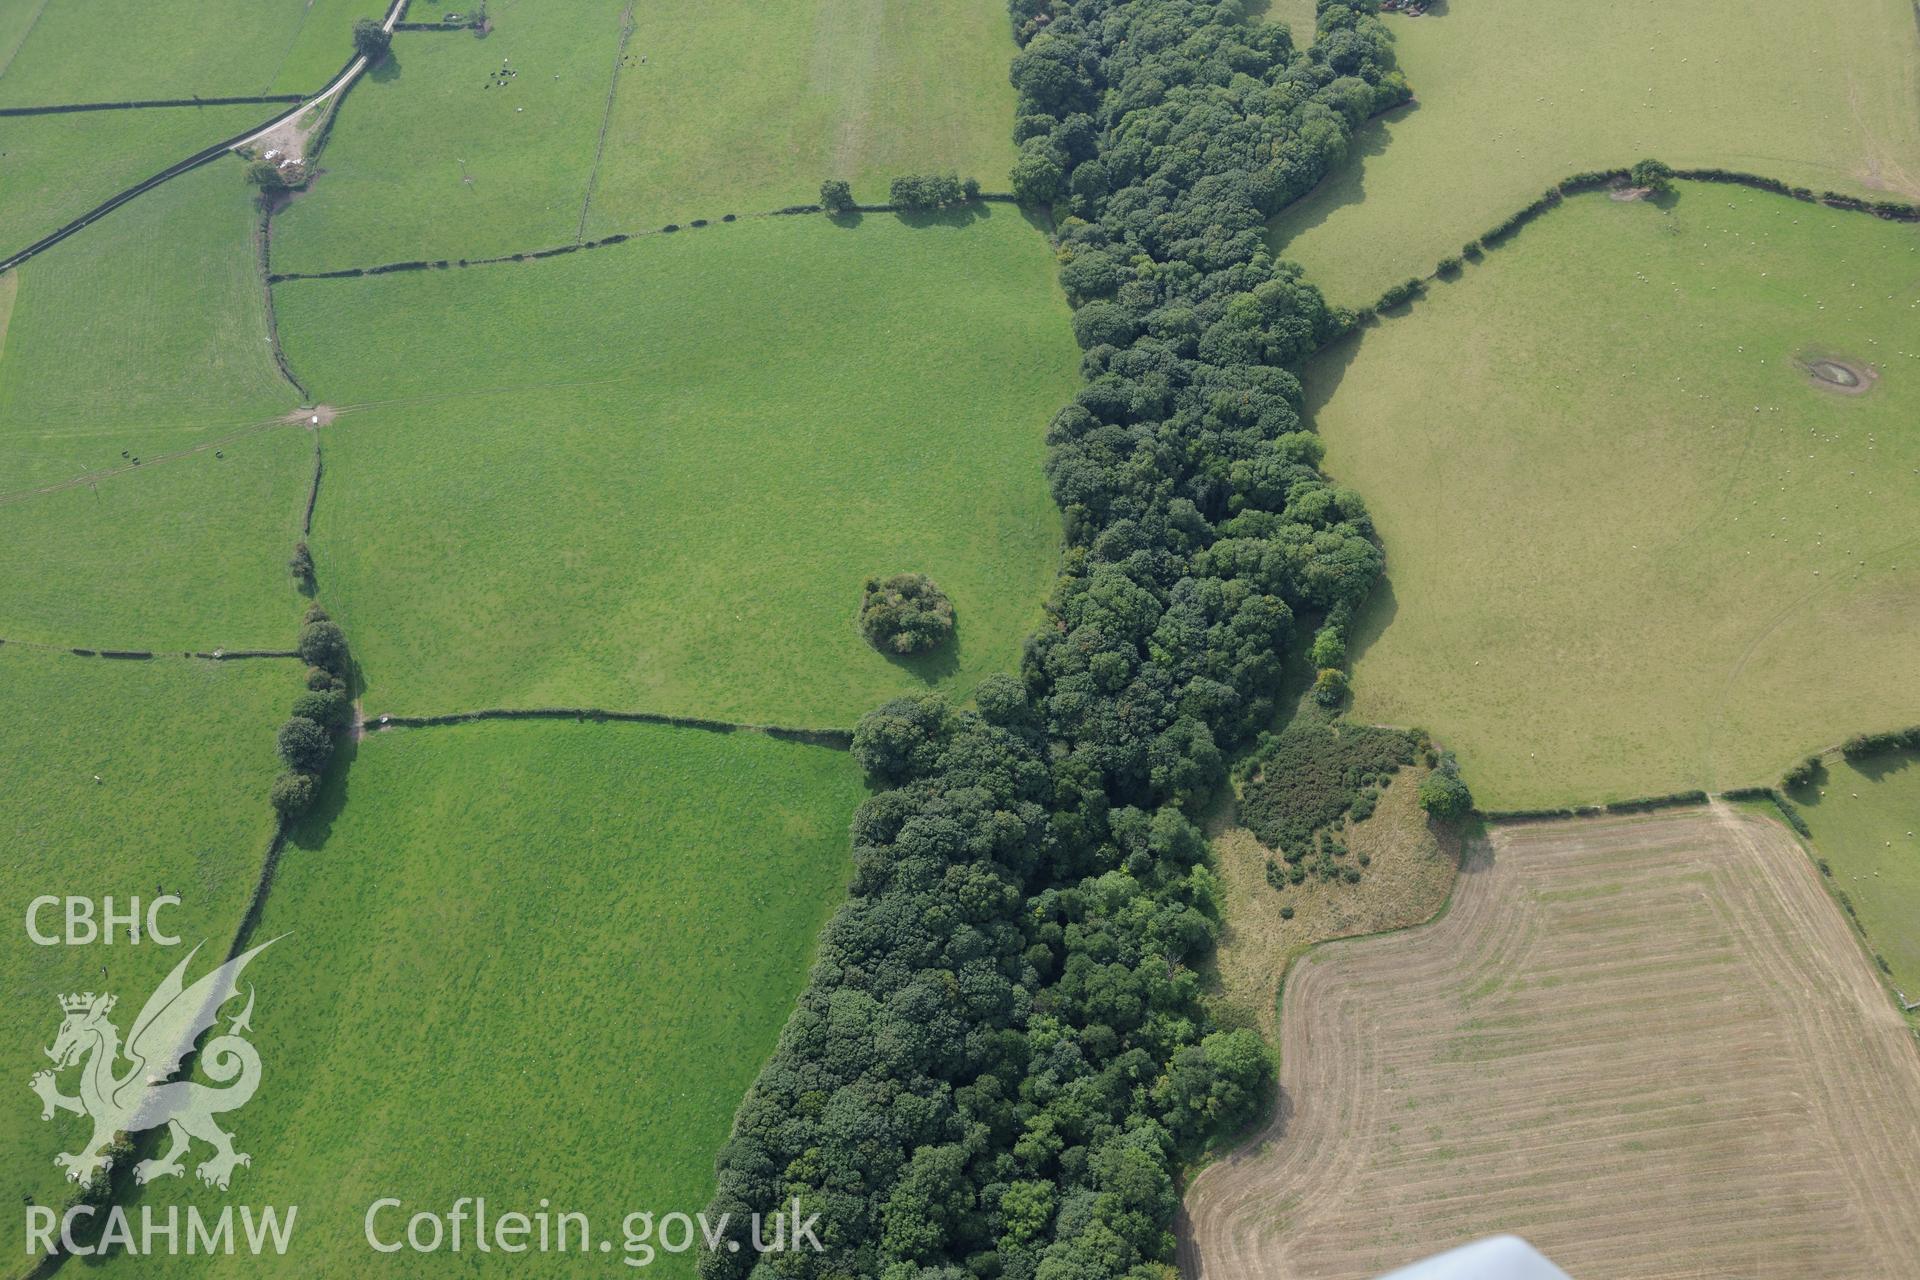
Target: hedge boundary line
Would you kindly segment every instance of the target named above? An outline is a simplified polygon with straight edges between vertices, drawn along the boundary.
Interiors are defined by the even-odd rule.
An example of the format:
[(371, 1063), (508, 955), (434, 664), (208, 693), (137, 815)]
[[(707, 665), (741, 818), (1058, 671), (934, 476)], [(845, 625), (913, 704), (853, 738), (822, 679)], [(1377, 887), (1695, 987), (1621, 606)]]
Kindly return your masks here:
[(586, 708), (549, 707), (545, 708), (489, 708), (466, 712), (421, 716), (385, 715), (366, 721), (366, 731), (375, 732), (395, 728), (430, 728), (492, 720), (564, 720), (654, 724), (719, 733), (755, 733), (779, 739), (843, 750), (851, 749), (852, 730), (763, 725), (657, 713)]
[(213, 106), (298, 103), (305, 101), (305, 95), (296, 94), (241, 96), (176, 99), (160, 99), (94, 102), (31, 107), (0, 107), (0, 118), (41, 116), (102, 111)]
[(1695, 806), (1709, 803), (1711, 797), (1705, 790), (1696, 789), (1591, 805), (1502, 810), (1477, 810), (1478, 816), (1488, 822), (1512, 824), (1650, 812), (1664, 809)]
[(112, 660), (150, 660), (174, 657), (218, 661), (261, 658), (284, 659), (300, 657), (296, 650), (276, 650), (256, 649), (232, 650), (221, 648), (205, 651), (184, 650), (180, 651), (62, 645), (48, 642), (0, 638), (0, 646), (8, 645), (71, 656)]
[(304, 511), (302, 525), (302, 538), (310, 536), (313, 518), (320, 489), (324, 466), (321, 442), (316, 434), (314, 454), (314, 467)]
[[(309, 100), (326, 93), (351, 71), (360, 58), (357, 52), (352, 54), (326, 86), (313, 95), (303, 95), (283, 112), (200, 151), (123, 190), (40, 239), (0, 260), (0, 274), (8, 271), (47, 250), (137, 197), (172, 179), (212, 161), (248, 139), (283, 123), (305, 109)], [(410, 0), (395, 0), (390, 13), (396, 17), (403, 14)]]
[[(1715, 167), (1673, 170), (1674, 180), (1738, 186), (1840, 211), (1864, 213), (1888, 221), (1920, 224), (1920, 204), (1899, 200), (1870, 200), (1829, 190), (1819, 192), (1762, 175)], [(1617, 168), (1575, 173), (1549, 186), (1541, 196), (1463, 245), (1463, 255), (1473, 259), (1502, 247), (1530, 223), (1559, 206), (1567, 197), (1610, 189), (1631, 179), (1629, 169)], [(1424, 296), (1429, 282), (1457, 277), (1463, 270), (1460, 257), (1445, 258), (1430, 272), (1388, 287), (1375, 302), (1357, 312), (1358, 324), (1397, 308), (1407, 308)]]
[[(674, 223), (634, 232), (619, 232), (594, 240), (583, 240), (548, 248), (488, 257), (397, 261), (366, 267), (342, 268), (328, 271), (268, 273), (268, 286), (291, 281), (353, 279), (410, 271), (453, 269), (534, 261), (625, 243), (637, 239), (724, 224), (734, 224), (746, 219), (812, 215), (824, 212), (819, 204), (803, 204), (743, 215), (728, 213), (716, 219), (696, 218), (685, 224)], [(921, 213), (892, 204), (857, 204), (849, 211), (861, 213)], [(976, 202), (1015, 204), (1015, 197), (1008, 193), (981, 193)]]
[[(280, 339), (272, 291), (271, 244), (272, 203), (270, 198), (263, 193), (256, 237), (258, 266), (260, 270), (265, 308), (265, 323), (272, 356), (281, 376), (301, 396), (303, 403), (311, 399), (309, 391), (293, 372)], [(311, 519), (311, 501), (308, 510), (308, 524)]]

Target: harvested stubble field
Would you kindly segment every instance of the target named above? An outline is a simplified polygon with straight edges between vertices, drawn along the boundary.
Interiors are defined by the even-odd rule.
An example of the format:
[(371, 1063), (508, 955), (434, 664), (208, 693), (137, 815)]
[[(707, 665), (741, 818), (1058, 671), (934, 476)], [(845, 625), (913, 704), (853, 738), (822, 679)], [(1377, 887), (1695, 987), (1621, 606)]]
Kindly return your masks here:
[(1920, 1054), (1805, 855), (1780, 825), (1718, 807), (1497, 828), (1468, 858), (1449, 914), (1425, 929), (1328, 945), (1296, 964), (1283, 999), (1279, 1119), (1260, 1141), (1202, 1173), (1188, 1193), (1181, 1259), (1190, 1280), (1368, 1277), (1422, 1255), (1499, 1230), (1524, 1234), (1576, 1277), (1875, 1276), (1904, 1275), (1920, 1245)]

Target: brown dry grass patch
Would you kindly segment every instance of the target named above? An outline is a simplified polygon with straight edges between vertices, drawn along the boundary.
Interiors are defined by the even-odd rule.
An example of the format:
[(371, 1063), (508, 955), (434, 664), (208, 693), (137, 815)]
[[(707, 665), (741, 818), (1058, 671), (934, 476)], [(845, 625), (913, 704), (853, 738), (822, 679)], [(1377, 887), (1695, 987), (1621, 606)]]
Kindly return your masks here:
[[(1352, 864), (1364, 853), (1371, 859), (1359, 884), (1329, 883), (1313, 878), (1278, 892), (1265, 880), (1266, 859), (1274, 856), (1248, 829), (1224, 822), (1212, 845), (1224, 896), (1224, 927), (1215, 958), (1218, 1016), (1226, 1024), (1254, 1026), (1272, 1044), (1277, 1036), (1277, 999), (1287, 966), (1316, 942), (1408, 927), (1430, 919), (1444, 904), (1454, 881), (1459, 853), (1458, 838), (1431, 823), (1417, 802), (1416, 790), (1426, 767), (1416, 764), (1402, 769), (1382, 793), (1374, 815), (1362, 823), (1348, 822), (1343, 834)], [(1283, 919), (1281, 909), (1289, 904), (1296, 910), (1293, 919)]]
[(1262, 1139), (1201, 1173), (1188, 1193), (1181, 1243), (1183, 1273), (1197, 1280), (1366, 1277), (1479, 1236), (1510, 1230), (1531, 1239), (1573, 1275), (1585, 1277), (1889, 1277), (1911, 1273), (1920, 1233), (1920, 1053), (1805, 855), (1779, 824), (1716, 807), (1498, 828), (1469, 850), (1449, 913), (1429, 927), (1318, 948), (1295, 965), (1283, 1005), (1281, 1094), (1275, 1122)]

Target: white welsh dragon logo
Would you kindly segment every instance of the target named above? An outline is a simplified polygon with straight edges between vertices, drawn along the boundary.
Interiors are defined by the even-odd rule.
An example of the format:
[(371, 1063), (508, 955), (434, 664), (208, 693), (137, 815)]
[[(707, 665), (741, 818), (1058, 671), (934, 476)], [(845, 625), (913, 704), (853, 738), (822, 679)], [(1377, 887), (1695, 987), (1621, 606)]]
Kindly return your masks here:
[[(186, 988), (181, 980), (198, 947), (179, 963), (148, 1000), (131, 1027), (123, 1048), (118, 1029), (108, 1018), (117, 997), (93, 992), (59, 997), (64, 1018), (53, 1046), (45, 1051), (55, 1066), (32, 1077), (31, 1086), (43, 1101), (42, 1120), (51, 1120), (58, 1110), (92, 1117), (93, 1135), (77, 1154), (59, 1153), (53, 1160), (73, 1180), (86, 1184), (111, 1163), (105, 1148), (117, 1134), (133, 1134), (167, 1125), (172, 1144), (161, 1158), (140, 1161), (133, 1170), (138, 1183), (184, 1173), (181, 1157), (196, 1138), (215, 1149), (195, 1170), (203, 1181), (225, 1190), (236, 1166), (251, 1164), (251, 1156), (235, 1151), (231, 1135), (215, 1124), (215, 1116), (241, 1108), (254, 1095), (261, 1073), (259, 1054), (245, 1038), (254, 1003), (250, 987), (245, 1009), (202, 1048), (199, 1068), (223, 1088), (172, 1078), (203, 1032), (215, 1024), (220, 1007), (237, 994), (240, 971), (272, 941), (237, 956)], [(76, 1065), (80, 1068), (77, 1097), (59, 1093), (56, 1074)], [(123, 1055), (130, 1063), (123, 1072), (115, 1071)]]

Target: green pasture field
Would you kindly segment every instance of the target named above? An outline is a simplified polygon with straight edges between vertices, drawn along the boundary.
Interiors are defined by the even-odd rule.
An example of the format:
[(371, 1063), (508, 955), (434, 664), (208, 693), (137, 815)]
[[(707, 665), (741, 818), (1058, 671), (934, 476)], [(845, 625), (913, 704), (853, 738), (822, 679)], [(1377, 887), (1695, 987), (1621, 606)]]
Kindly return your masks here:
[[(1912, 228), (1736, 188), (1683, 184), (1673, 207), (1576, 197), (1411, 310), (1324, 354), (1306, 377), (1331, 474), (1365, 494), (1387, 553), (1387, 579), (1358, 630), (1355, 715), (1366, 721), (1421, 725), (1458, 752), (1479, 803), (1489, 810), (1554, 805), (1771, 781), (1796, 757), (1864, 728), (1920, 719), (1920, 235)], [(1819, 389), (1799, 362), (1814, 355), (1844, 357), (1879, 372), (1864, 396)]]
[[(346, 409), (322, 434), (329, 461), (313, 537), (323, 597), (354, 639), (370, 713), (446, 713), (489, 706), (597, 706), (793, 725), (849, 725), (884, 698), (939, 684), (963, 697), (984, 674), (1012, 669), (1056, 568), (1060, 526), (1042, 474), (1044, 424), (1075, 388), (1076, 353), (1045, 240), (1010, 207), (986, 206), (945, 220), (913, 223), (885, 214), (840, 226), (818, 215), (717, 225), (537, 262), (282, 284), (274, 292), (289, 358), (319, 399)], [(956, 648), (907, 663), (868, 648), (854, 624), (864, 577), (926, 571), (957, 606)]]
[[(621, 5), (592, 0), (494, 0), (488, 6), (493, 32), (482, 39), (468, 32), (398, 33), (389, 60), (360, 80), (343, 103), (321, 157), (321, 175), (275, 222), (274, 267), (280, 271), (315, 271), (390, 261), (491, 256), (570, 242), (579, 228), (620, 33)], [(516, 73), (499, 84), (502, 67)]]
[(1015, 51), (1005, 4), (997, 0), (957, 0), (908, 6), (886, 0), (779, 0), (752, 6), (715, 5), (667, 15), (640, 7), (620, 78), (587, 228), (589, 237), (732, 213), (746, 214), (816, 200), (822, 178), (848, 179), (859, 201), (884, 203), (890, 178), (908, 173), (951, 171), (978, 178), (986, 190), (1005, 190), (1016, 155), (1008, 65)]
[(215, 647), (285, 649), (292, 647), (304, 607), (286, 566), (299, 530), (313, 468), (313, 437), (303, 430), (282, 426), (259, 430), (164, 461), (25, 497), (0, 499), (0, 638), (72, 647), (210, 651)]
[(1007, 65), (1014, 51), (1004, 4), (985, 0), (906, 8), (873, 0), (786, 0), (754, 7), (707, 6), (664, 15), (635, 7), (624, 46), (621, 6), (574, 0), (497, 0), (489, 6), (492, 34), (403, 33), (394, 41), (394, 61), (354, 88), (324, 152), (323, 175), (277, 222), (276, 269), (313, 271), (384, 262), (484, 257), (815, 201), (822, 178), (845, 176), (864, 200), (884, 200), (888, 178), (909, 171), (954, 169), (1003, 190), (1014, 155)]
[(257, 216), (237, 160), (221, 159), (162, 185), (19, 267), (0, 365), (0, 491), (12, 493), (127, 464), (133, 456), (159, 456), (286, 413), (300, 397), (278, 374), (267, 340), (266, 297), (254, 243)]
[(273, 423), (299, 400), (273, 364), (267, 340), (264, 292), (253, 249), (255, 214), (235, 162), (221, 161), (167, 183), (4, 277), (11, 303), (0, 351), (0, 638), (70, 646), (161, 649), (287, 646), (298, 625), (298, 603), (284, 565), (298, 531), (312, 469), (313, 439), (305, 430)]
[[(129, 187), (203, 149), (239, 133), (253, 123), (270, 118), (275, 108), (255, 105), (102, 112), (0, 119), (0, 257), (10, 256)], [(100, 250), (98, 239), (115, 219), (128, 217), (143, 200), (136, 200), (80, 234), (96, 240), (81, 253)], [(229, 184), (239, 185), (238, 169), (216, 162), (209, 168), (226, 174)]]
[(1637, 0), (1597, 5), (1578, 0), (1461, 0), (1438, 15), (1387, 19), (1397, 38), (1397, 57), (1419, 99), (1363, 131), (1347, 164), (1275, 221), (1275, 243), (1338, 303), (1362, 306), (1395, 281), (1423, 274), (1558, 181), (1578, 171), (1625, 166), (1650, 154), (1677, 166), (1714, 166), (1754, 172), (1812, 188), (1920, 198), (1920, 37), (1911, 0), (1839, 0), (1814, 6), (1790, 0)]
[[(0, 106), (37, 106), (85, 102), (255, 95), (318, 90), (331, 73), (343, 66), (350, 51), (352, 20), (384, 11), (377, 0), (44, 0), (19, 0), (5, 7), (23, 11), (26, 19), (0, 20)], [(285, 88), (285, 77), (298, 78)]]
[[(702, 1210), (713, 1190), (712, 1161), (745, 1088), (772, 1047), (802, 985), (818, 932), (845, 890), (848, 819), (864, 788), (846, 754), (745, 733), (728, 735), (647, 725), (491, 722), (370, 734), (328, 788), (285, 852), (255, 941), (282, 937), (247, 971), (259, 992), (253, 1027), (265, 1069), (258, 1095), (233, 1121), (239, 1149), (255, 1155), (223, 1198), (176, 1179), (150, 1185), (139, 1201), (300, 1205), (288, 1266), (311, 1276), (471, 1274), (475, 1253), (377, 1256), (362, 1237), (366, 1207), (383, 1195), (405, 1198), (405, 1212), (380, 1219), (381, 1232), (423, 1208), (444, 1214), (458, 1196), (486, 1196), (491, 1211), (580, 1210), (618, 1247), (624, 1213)], [(254, 1275), (262, 1263), (247, 1256), (139, 1261), (138, 1274)], [(579, 1272), (578, 1256), (525, 1254), (510, 1269), (515, 1276)], [(657, 1259), (645, 1274), (693, 1275), (687, 1256)]]
[(1920, 835), (1920, 760), (1913, 753), (1887, 752), (1850, 762), (1836, 755), (1826, 759), (1824, 776), (1788, 793), (1811, 828), (1814, 848), (1831, 869), (1831, 885), (1849, 895), (1872, 949), (1886, 960), (1892, 980), (1912, 999), (1920, 999)]
[[(1, 953), (0, 1073), (11, 1096), (0, 1112), (0, 1190), (10, 1208), (0, 1216), (0, 1249), (8, 1276), (21, 1270), (24, 1196), (39, 1204), (62, 1205), (72, 1189), (52, 1162), (56, 1152), (77, 1152), (91, 1131), (86, 1122), (65, 1113), (46, 1123), (26, 1081), (49, 1064), (40, 1051), (53, 1044), (62, 1016), (55, 997), (79, 991), (112, 991), (120, 997), (121, 1029), (190, 946), (205, 939), (207, 952), (224, 955), (254, 886), (275, 823), (265, 797), (277, 767), (272, 732), (300, 685), (300, 666), (288, 661), (211, 662), (176, 659), (137, 662), (75, 657), (8, 644), (0, 647), (0, 718), (5, 784), (0, 791), (0, 903), (7, 921)], [(39, 946), (30, 941), (24, 925), (30, 901), (43, 895), (114, 896), (118, 911), (134, 896), (150, 903), (158, 886), (182, 898), (158, 922), (183, 940), (179, 948), (129, 944), (123, 932), (112, 946)], [(39, 916), (42, 932), (62, 933), (59, 907)]]

